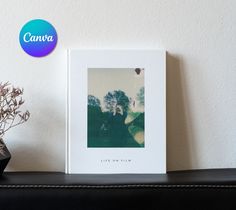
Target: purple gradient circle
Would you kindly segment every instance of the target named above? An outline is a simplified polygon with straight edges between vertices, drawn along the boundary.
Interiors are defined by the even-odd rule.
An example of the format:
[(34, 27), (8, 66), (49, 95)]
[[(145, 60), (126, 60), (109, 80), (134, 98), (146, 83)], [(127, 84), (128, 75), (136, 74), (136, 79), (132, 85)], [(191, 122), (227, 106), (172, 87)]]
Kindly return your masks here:
[(56, 31), (52, 24), (44, 20), (40, 19), (36, 19), (28, 22), (23, 26), (21, 30), (19, 35), (19, 39), (22, 49), (28, 54), (34, 57), (41, 57), (45, 56), (49, 54), (55, 49), (57, 42), (58, 39)]

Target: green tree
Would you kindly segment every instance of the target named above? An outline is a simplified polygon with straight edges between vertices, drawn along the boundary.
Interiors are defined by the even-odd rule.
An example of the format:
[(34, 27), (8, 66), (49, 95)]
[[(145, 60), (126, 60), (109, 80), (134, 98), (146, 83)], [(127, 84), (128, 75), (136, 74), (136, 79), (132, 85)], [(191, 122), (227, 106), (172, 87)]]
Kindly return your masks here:
[(92, 95), (88, 95), (88, 106), (91, 106), (100, 107), (100, 100), (96, 97)]
[(88, 139), (88, 145), (91, 145), (91, 139), (93, 139), (97, 136), (99, 136), (101, 126), (103, 122), (103, 116), (100, 105), (100, 100), (94, 96), (92, 95), (88, 95), (88, 102), (87, 119), (87, 123), (88, 131), (87, 129)]
[(137, 92), (137, 97), (136, 97), (139, 102), (139, 105), (144, 106), (144, 87), (141, 87), (138, 93)]
[(124, 112), (128, 112), (127, 111), (129, 107), (130, 101), (128, 97), (125, 93), (124, 91), (118, 90), (113, 90), (115, 91), (108, 92), (104, 98), (105, 108), (111, 112), (112, 112), (119, 106), (121, 106)]

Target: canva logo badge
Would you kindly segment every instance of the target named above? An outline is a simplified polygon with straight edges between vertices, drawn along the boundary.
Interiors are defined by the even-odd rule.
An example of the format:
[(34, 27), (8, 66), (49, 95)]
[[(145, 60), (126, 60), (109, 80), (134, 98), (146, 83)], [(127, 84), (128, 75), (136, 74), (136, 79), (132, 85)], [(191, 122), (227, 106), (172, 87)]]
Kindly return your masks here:
[(49, 54), (53, 51), (56, 46), (57, 42), (57, 34), (55, 28), (48, 22), (44, 20), (40, 19), (36, 19), (28, 22), (23, 26), (20, 32), (19, 39), (22, 49), (28, 54), (35, 57), (41, 57), (45, 56)]

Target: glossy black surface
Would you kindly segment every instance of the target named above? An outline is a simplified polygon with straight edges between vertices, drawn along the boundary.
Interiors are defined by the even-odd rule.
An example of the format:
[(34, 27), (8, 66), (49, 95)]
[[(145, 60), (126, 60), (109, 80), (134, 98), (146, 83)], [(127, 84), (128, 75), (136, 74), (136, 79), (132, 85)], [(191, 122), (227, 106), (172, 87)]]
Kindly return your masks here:
[(46, 210), (44, 209), (75, 210), (114, 210), (136, 210), (147, 209), (147, 210), (162, 209), (236, 209), (236, 169), (216, 169), (214, 170), (203, 170), (189, 171), (169, 172), (168, 174), (150, 175), (67, 175), (63, 173), (41, 172), (11, 172), (5, 173), (0, 179), (0, 209), (6, 210), (17, 209), (25, 209)]
[(55, 172), (5, 172), (0, 179), (0, 186), (3, 184), (11, 185), (18, 184), (35, 184), (58, 185), (100, 185), (133, 184), (173, 184), (231, 184), (229, 185), (236, 184), (236, 169), (213, 169), (209, 170), (201, 170), (183, 171), (169, 172), (166, 174), (92, 174), (67, 174)]

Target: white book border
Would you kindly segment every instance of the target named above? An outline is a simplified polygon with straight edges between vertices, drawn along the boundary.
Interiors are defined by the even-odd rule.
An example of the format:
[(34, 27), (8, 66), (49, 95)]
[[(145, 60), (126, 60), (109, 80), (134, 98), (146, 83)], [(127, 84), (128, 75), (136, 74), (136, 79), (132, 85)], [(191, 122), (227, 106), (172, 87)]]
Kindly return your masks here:
[[(66, 173), (139, 173), (166, 173), (166, 52), (162, 50), (78, 50), (74, 50), (68, 50), (67, 81), (67, 104), (66, 108), (67, 116), (67, 129), (66, 134), (67, 138), (66, 143)], [(162, 93), (160, 99), (162, 118), (158, 123), (162, 122), (161, 129), (162, 134), (161, 145), (161, 149), (162, 155), (157, 157), (160, 159), (152, 159), (144, 157), (144, 161), (141, 161), (130, 168), (128, 167), (113, 163), (111, 167), (103, 166), (97, 162), (89, 161), (85, 162), (84, 160), (95, 159), (99, 158), (99, 154), (88, 152), (88, 148), (78, 148), (78, 155), (72, 154), (72, 151), (74, 154), (75, 139), (71, 139), (71, 117), (70, 113), (71, 109), (70, 104), (71, 95), (70, 95), (73, 88), (70, 87), (71, 83), (70, 78), (72, 77), (71, 72), (71, 54), (77, 54), (79, 62), (83, 65), (77, 68), (83, 68), (83, 70), (90, 68), (110, 68), (121, 67), (125, 68), (133, 66), (134, 67), (141, 66), (134, 59), (130, 61), (129, 66), (119, 65), (117, 59), (111, 59), (108, 63), (103, 62), (103, 64), (97, 61), (93, 62), (92, 60), (103, 55), (106, 56), (111, 53), (113, 56), (107, 56), (111, 58), (115, 55), (120, 55), (122, 58), (122, 53), (126, 53), (131, 59), (133, 54), (143, 53), (143, 55), (148, 54), (152, 55), (152, 59), (154, 63), (152, 68), (161, 68), (159, 76), (162, 76), (161, 80), (162, 82), (161, 86), (157, 84), (156, 88), (161, 88), (163, 92)], [(106, 153), (108, 158), (113, 151), (137, 151), (141, 148), (104, 148), (103, 152), (110, 151)], [(150, 152), (157, 152), (158, 148), (153, 148)], [(93, 149), (89, 149), (90, 151), (95, 150), (99, 151), (102, 148), (97, 148)], [(79, 88), (87, 89), (87, 86), (82, 85)], [(157, 63), (153, 60), (157, 55), (156, 60), (162, 63)], [(145, 126), (149, 119), (146, 119), (146, 113), (145, 116)], [(140, 153), (138, 152), (134, 152), (134, 157)], [(81, 158), (80, 151), (85, 156)], [(81, 118), (77, 122), (86, 120)], [(145, 81), (145, 90), (147, 85), (147, 81)], [(147, 58), (145, 62), (151, 62)], [(147, 136), (145, 132), (145, 141)], [(115, 60), (116, 62), (112, 63)], [(146, 97), (145, 102), (146, 104)]]

